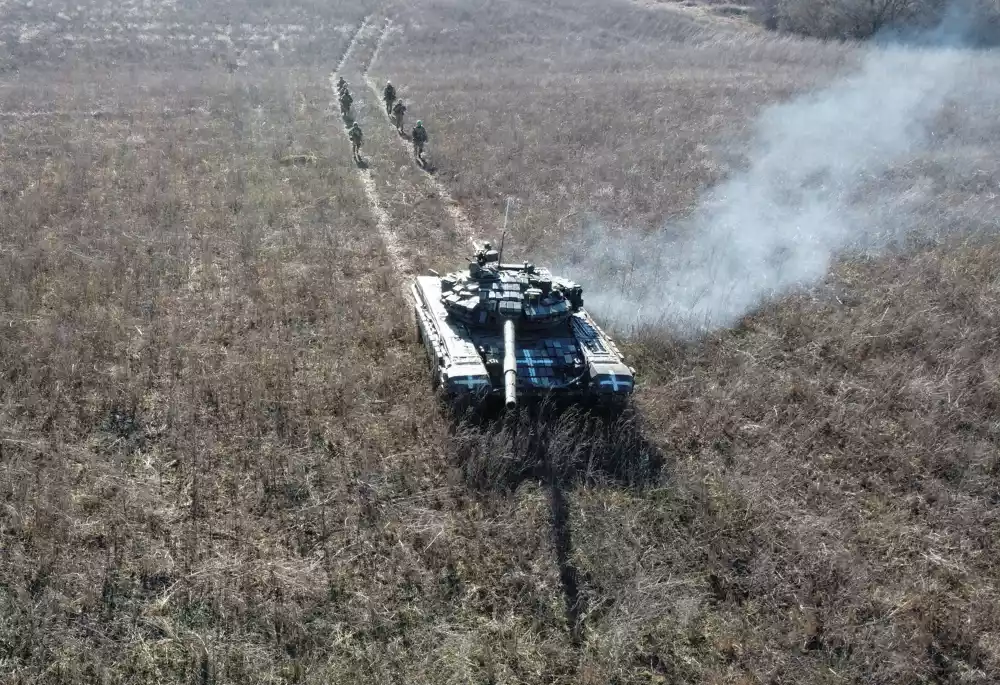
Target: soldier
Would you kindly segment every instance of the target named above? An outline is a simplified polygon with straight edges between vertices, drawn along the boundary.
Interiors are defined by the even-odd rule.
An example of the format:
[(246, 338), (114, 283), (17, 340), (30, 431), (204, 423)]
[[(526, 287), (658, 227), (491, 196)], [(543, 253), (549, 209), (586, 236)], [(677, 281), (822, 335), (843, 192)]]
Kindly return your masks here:
[(391, 82), (387, 80), (383, 93), (384, 100), (387, 114), (391, 115), (393, 107), (393, 103), (396, 98), (396, 92)]
[(412, 131), (412, 138), (414, 153), (417, 159), (422, 162), (423, 148), (428, 139), (427, 131), (423, 128), (422, 121), (418, 120)]
[(337, 85), (337, 90), (339, 94), (343, 93), (347, 87), (347, 83), (343, 77), (344, 76), (340, 76), (338, 81), (336, 85)]
[(349, 136), (352, 143), (352, 150), (354, 161), (360, 161), (360, 150), (363, 139), (362, 131), (358, 123), (355, 121), (349, 132)]
[(350, 108), (353, 102), (353, 99), (349, 91), (345, 89), (340, 98), (340, 103), (343, 115), (346, 117), (350, 117)]
[(403, 117), (407, 108), (406, 107), (402, 100), (397, 100), (392, 110), (394, 120), (397, 130), (400, 134), (404, 134), (403, 123)]

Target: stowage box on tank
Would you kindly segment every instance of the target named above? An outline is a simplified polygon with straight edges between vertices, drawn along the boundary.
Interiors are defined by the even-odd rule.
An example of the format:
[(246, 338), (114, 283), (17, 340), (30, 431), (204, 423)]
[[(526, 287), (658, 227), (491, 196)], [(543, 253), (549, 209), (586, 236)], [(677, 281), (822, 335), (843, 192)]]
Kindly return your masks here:
[(507, 408), (515, 407), (519, 399), (549, 396), (614, 404), (629, 397), (634, 389), (634, 370), (627, 365), (614, 342), (603, 332), (583, 306), (582, 287), (529, 263), (503, 265), (490, 243), (476, 244), (476, 253), (467, 270), (441, 276), (418, 276), (412, 286), (418, 334), (428, 353), (433, 385), (444, 389), (453, 399), (481, 399), (492, 396), (502, 397)]

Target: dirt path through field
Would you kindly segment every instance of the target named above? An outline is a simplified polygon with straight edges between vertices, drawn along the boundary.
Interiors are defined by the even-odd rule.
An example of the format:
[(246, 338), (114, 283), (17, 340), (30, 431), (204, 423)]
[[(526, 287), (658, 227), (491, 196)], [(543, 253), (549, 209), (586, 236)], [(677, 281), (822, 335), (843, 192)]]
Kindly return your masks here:
[[(391, 225), (390, 219), (380, 199), (378, 191), (370, 169), (365, 162), (360, 162), (357, 169), (359, 178), (365, 191), (366, 199), (376, 223), (376, 227), (396, 271), (409, 273), (409, 268), (398, 239)], [(366, 17), (346, 48), (345, 52), (329, 79), (334, 98), (332, 105), (335, 111), (339, 111), (339, 104), (336, 84), (340, 74), (352, 53), (356, 48), (358, 41), (370, 24), (371, 17)], [(348, 131), (346, 125), (342, 130), (350, 143)], [(365, 155), (362, 150), (362, 160)]]
[(343, 76), (353, 97), (351, 119), (344, 124), (359, 123), (364, 134), (362, 177), (371, 204), (377, 203), (383, 223), (379, 230), (386, 243), (395, 254), (397, 272), (408, 274), (451, 268), (454, 263), (469, 258), (471, 253), (470, 232), (458, 224), (435, 187), (427, 183), (427, 175), (414, 160), (406, 145), (400, 146), (398, 133), (379, 111), (385, 110), (380, 100), (363, 84), (371, 62), (377, 55), (387, 29), (379, 23), (373, 24), (369, 19), (356, 36), (355, 45), (334, 75), (334, 79)]
[[(476, 233), (473, 226), (459, 204), (450, 194), (443, 184), (437, 180), (428, 172), (425, 176), (427, 182), (434, 190), (451, 219), (457, 232), (461, 234), (464, 238), (471, 239), (475, 237)], [(369, 75), (370, 69), (378, 58), (386, 39), (391, 32), (392, 26), (391, 20), (387, 19), (376, 42), (375, 50), (363, 73), (365, 82), (375, 96), (376, 102), (383, 103), (381, 89)], [(400, 144), (412, 157), (409, 135), (405, 138), (400, 138)], [(391, 124), (391, 119), (383, 105), (378, 108), (386, 120)]]

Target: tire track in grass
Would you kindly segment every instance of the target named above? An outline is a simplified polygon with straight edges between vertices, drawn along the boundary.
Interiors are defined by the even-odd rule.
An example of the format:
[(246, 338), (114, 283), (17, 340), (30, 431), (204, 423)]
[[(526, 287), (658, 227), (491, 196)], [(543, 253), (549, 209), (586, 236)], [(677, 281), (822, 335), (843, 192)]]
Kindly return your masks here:
[[(412, 273), (423, 272), (438, 260), (467, 257), (467, 249), (458, 254), (454, 223), (441, 198), (425, 181), (425, 175), (411, 157), (391, 139), (398, 138), (394, 127), (379, 124), (378, 110), (385, 109), (373, 93), (361, 85), (355, 93), (354, 117), (361, 121), (366, 134), (366, 142), (370, 147), (371, 178), (380, 193), (382, 204), (391, 218), (394, 233), (403, 247), (403, 253)], [(380, 19), (377, 24), (368, 28), (362, 37), (357, 51), (345, 69), (359, 85), (365, 80), (365, 76), (387, 32)]]
[[(368, 206), (376, 222), (376, 228), (395, 269), (399, 272), (410, 273), (407, 261), (403, 257), (403, 252), (397, 236), (391, 227), (390, 218), (379, 197), (378, 191), (370, 170), (363, 161), (357, 164), (358, 175), (364, 190)], [(359, 39), (369, 26), (371, 22), (371, 16), (365, 18), (348, 45), (343, 56), (337, 65), (329, 80), (334, 97), (333, 107), (335, 112), (338, 105), (336, 84), (340, 73), (358, 44)], [(346, 126), (342, 131), (350, 143), (350, 139)]]
[[(476, 232), (472, 224), (458, 202), (451, 195), (444, 185), (427, 172), (424, 176), (439, 198), (443, 207), (451, 219), (458, 233), (469, 240), (475, 238)], [(374, 94), (377, 103), (384, 104), (381, 91), (369, 74), (371, 68), (378, 58), (384, 43), (391, 31), (392, 20), (387, 18), (377, 40), (374, 52), (363, 72), (364, 81)], [(380, 106), (379, 110), (389, 123), (393, 123), (384, 106)], [(409, 138), (401, 140), (401, 144), (406, 148)], [(411, 150), (407, 149), (408, 155), (412, 158)]]
[(372, 14), (363, 19), (362, 23), (352, 37), (346, 48), (344, 53), (334, 69), (334, 79), (342, 69), (357, 45), (360, 37), (371, 23)]

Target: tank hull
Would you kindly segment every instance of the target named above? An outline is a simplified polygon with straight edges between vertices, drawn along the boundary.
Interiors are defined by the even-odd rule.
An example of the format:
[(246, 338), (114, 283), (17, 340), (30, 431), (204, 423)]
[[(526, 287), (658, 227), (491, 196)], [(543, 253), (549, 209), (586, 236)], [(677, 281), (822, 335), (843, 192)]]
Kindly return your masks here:
[[(566, 321), (551, 327), (517, 331), (514, 349), (517, 402), (545, 398), (616, 405), (628, 399), (634, 390), (634, 372), (625, 362), (616, 345), (599, 327), (587, 311), (581, 308)], [(503, 329), (475, 326), (460, 322), (450, 316), (442, 303), (440, 277), (421, 276), (411, 285), (417, 329), (427, 354), (432, 384), (454, 399), (480, 401), (497, 398), (512, 406), (505, 383), (511, 377), (504, 373), (507, 352)]]

